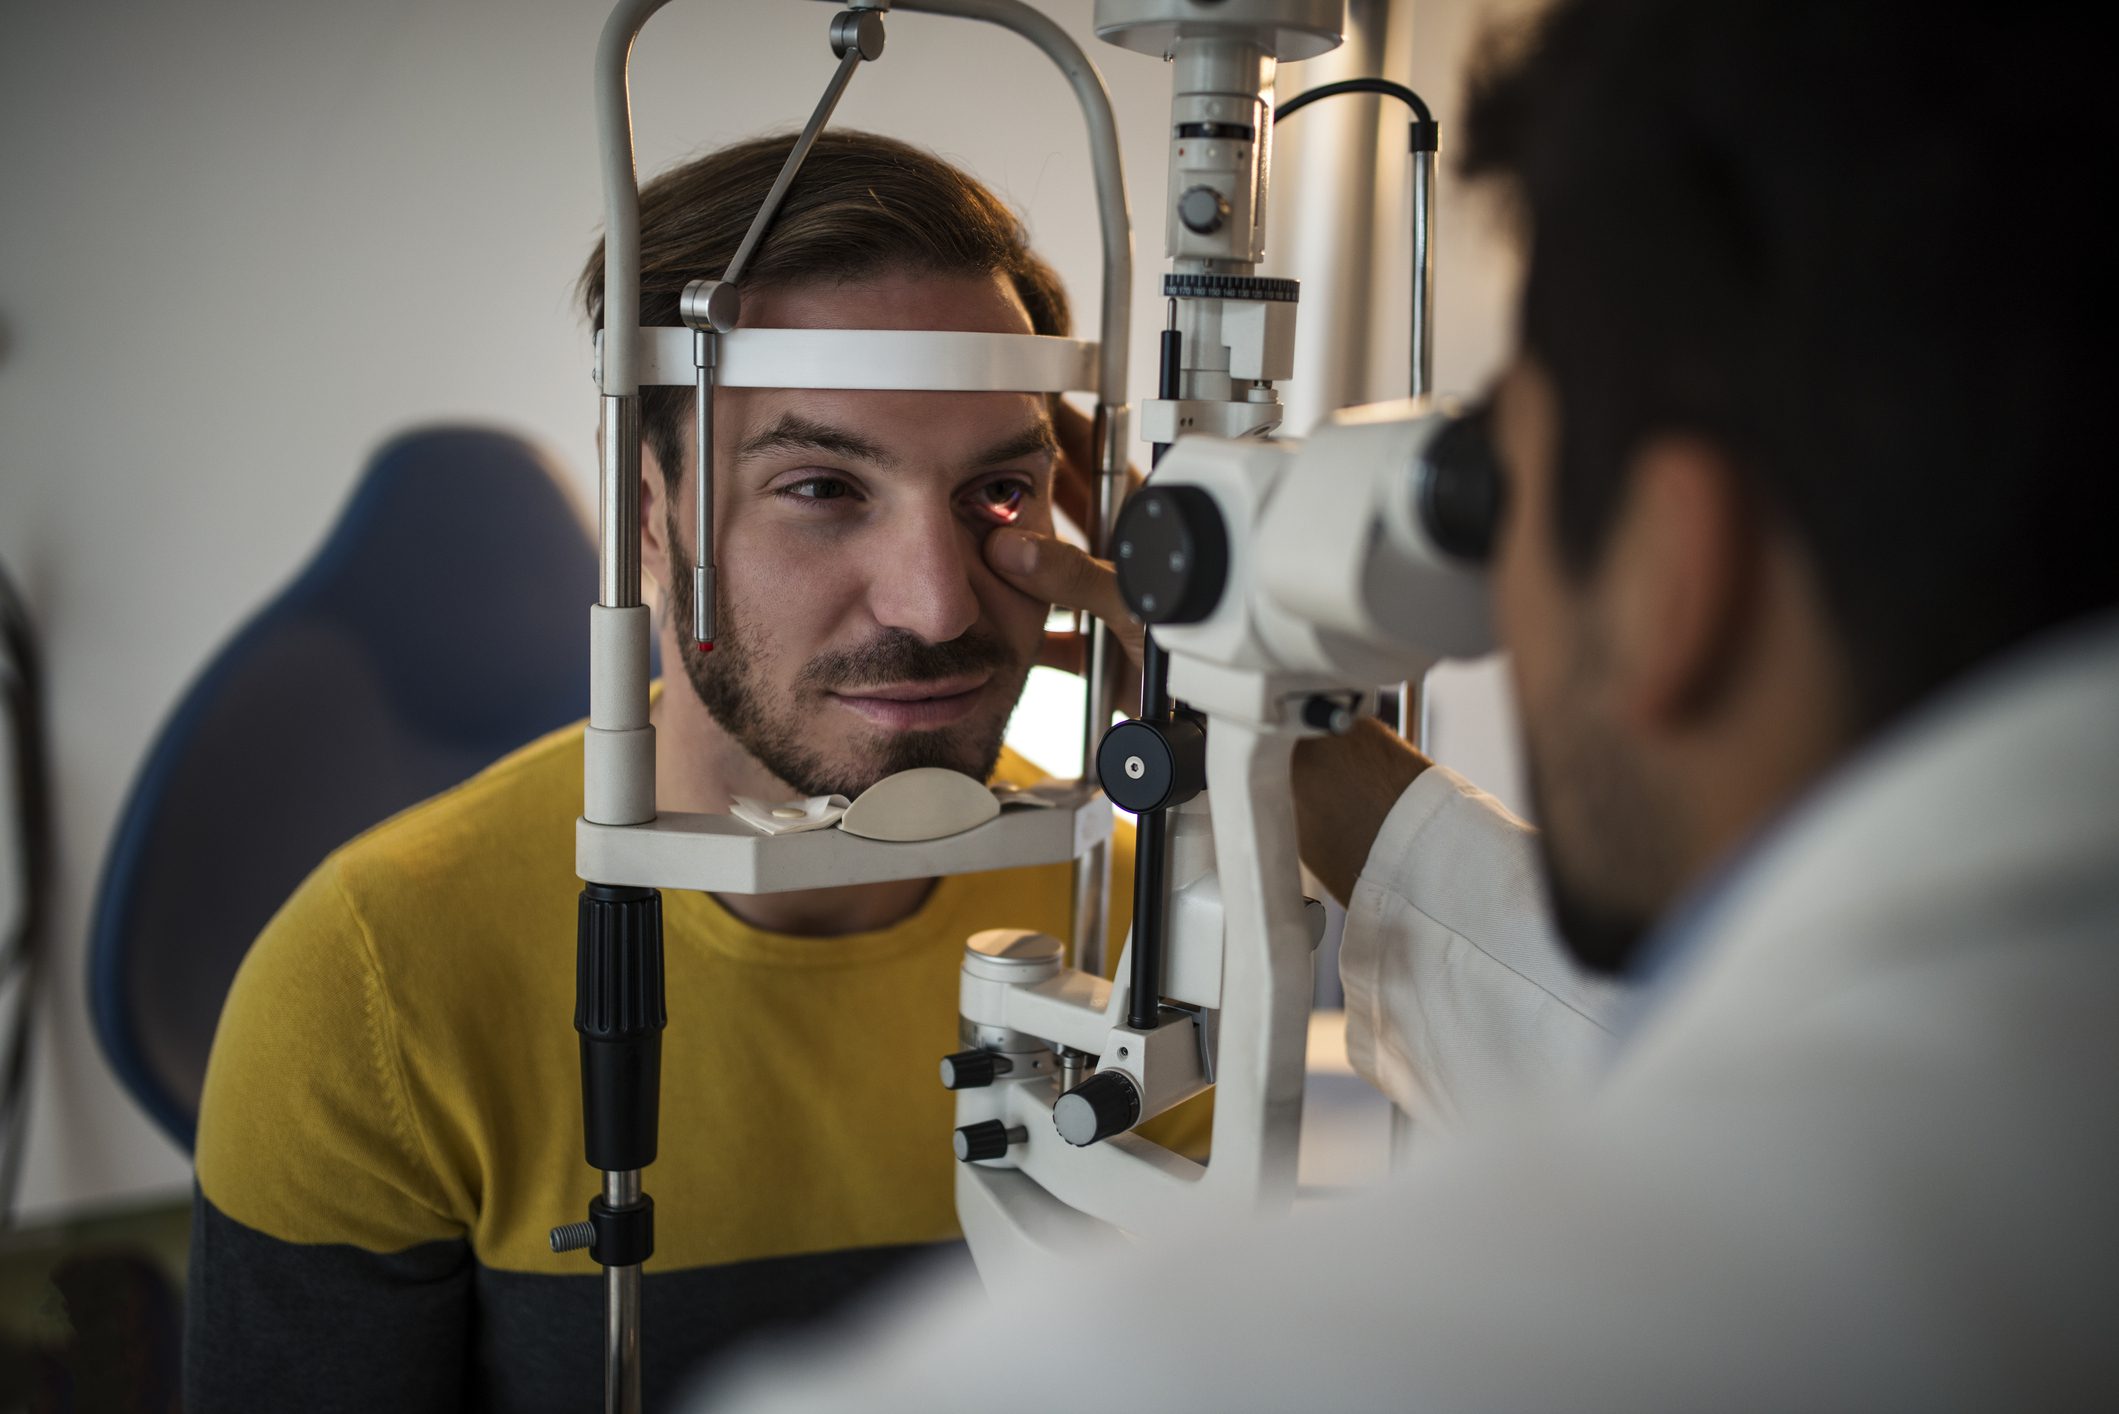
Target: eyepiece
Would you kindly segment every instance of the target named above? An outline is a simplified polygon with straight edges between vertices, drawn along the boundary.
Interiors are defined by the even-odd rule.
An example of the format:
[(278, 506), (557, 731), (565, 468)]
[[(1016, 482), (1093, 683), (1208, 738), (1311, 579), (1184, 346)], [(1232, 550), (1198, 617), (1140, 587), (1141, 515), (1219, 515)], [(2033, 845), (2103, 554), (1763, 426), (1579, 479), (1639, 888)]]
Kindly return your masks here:
[(1446, 414), (1448, 421), (1426, 443), (1416, 473), (1417, 508), (1423, 527), (1439, 549), (1456, 559), (1483, 565), (1490, 557), (1507, 496), (1493, 448), (1490, 405), (1484, 404), (1460, 414)]

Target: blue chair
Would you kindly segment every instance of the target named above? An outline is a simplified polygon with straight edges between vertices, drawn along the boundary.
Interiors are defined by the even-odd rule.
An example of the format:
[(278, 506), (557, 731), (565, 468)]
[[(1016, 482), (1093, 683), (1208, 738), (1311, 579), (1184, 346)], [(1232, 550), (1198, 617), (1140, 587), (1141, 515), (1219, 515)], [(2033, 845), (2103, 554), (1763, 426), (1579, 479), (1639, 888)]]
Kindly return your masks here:
[(595, 548), (550, 459), (522, 439), (496, 431), (442, 427), (403, 434), (376, 453), (340, 520), (310, 565), (215, 656), (182, 698), (147, 757), (120, 818), (100, 887), (90, 942), (89, 1000), (101, 1043), (120, 1079), (166, 1134), (190, 1150), (211, 1040), (229, 985), (249, 945), (297, 885), (332, 849), (394, 813), (459, 782), (514, 748), (587, 714), (587, 610), (597, 594)]

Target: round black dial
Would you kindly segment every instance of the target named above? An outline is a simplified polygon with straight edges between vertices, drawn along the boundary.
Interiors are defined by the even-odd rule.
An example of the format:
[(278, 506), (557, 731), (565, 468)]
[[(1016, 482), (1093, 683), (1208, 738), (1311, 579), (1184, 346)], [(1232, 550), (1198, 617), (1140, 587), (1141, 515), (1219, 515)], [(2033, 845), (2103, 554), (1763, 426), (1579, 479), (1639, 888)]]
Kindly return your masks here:
[(1211, 495), (1201, 487), (1180, 485), (1160, 488), (1150, 485), (1127, 500), (1116, 525), (1113, 548), (1120, 590), (1130, 610), (1146, 624), (1187, 624), (1207, 619), (1219, 602), (1227, 580), (1229, 555), (1225, 522)]

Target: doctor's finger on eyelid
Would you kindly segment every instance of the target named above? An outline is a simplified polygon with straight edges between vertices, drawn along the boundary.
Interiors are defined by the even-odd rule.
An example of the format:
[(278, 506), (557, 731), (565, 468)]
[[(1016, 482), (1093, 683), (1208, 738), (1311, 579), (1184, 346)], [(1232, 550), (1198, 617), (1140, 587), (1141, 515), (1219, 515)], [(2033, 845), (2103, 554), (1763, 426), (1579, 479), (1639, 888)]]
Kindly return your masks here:
[(1088, 612), (1112, 627), (1137, 661), (1143, 632), (1126, 608), (1111, 565), (1060, 539), (1021, 531), (998, 530), (986, 537), (985, 550), (988, 565), (1022, 592), (1062, 608)]

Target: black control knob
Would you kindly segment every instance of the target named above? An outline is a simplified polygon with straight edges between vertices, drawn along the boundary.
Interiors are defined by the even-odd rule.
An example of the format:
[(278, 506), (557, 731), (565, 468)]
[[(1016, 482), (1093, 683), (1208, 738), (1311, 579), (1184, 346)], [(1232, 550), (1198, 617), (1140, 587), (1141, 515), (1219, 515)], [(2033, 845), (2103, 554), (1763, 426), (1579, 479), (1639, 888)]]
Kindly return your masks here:
[(1027, 1132), (1020, 1126), (1011, 1128), (999, 1120), (986, 1120), (958, 1128), (954, 1134), (953, 1145), (956, 1158), (961, 1162), (972, 1162), (999, 1158), (1005, 1155), (1010, 1146), (1027, 1138)]
[(978, 1049), (971, 1049), (944, 1057), (940, 1063), (940, 1077), (943, 1088), (953, 1091), (989, 1086), (998, 1075), (1009, 1073), (1014, 1068), (1011, 1060), (994, 1052)]
[(1359, 716), (1359, 699), (1350, 695), (1316, 694), (1304, 700), (1301, 707), (1300, 719), (1304, 725), (1314, 730), (1335, 735), (1342, 735), (1351, 730)]
[(1177, 206), (1179, 221), (1192, 232), (1203, 235), (1213, 234), (1222, 229), (1231, 214), (1230, 204), (1224, 195), (1210, 186), (1200, 185), (1189, 189), (1180, 196)]
[(1198, 486), (1149, 486), (1128, 498), (1116, 524), (1113, 542), (1119, 588), (1130, 610), (1147, 625), (1196, 623), (1210, 616), (1222, 597), (1229, 570), (1229, 547), (1225, 521), (1211, 494)]
[(590, 883), (578, 895), (576, 1028), (579, 1033), (587, 1163), (604, 1170), (642, 1169), (652, 1163), (657, 1155), (661, 1040), (666, 1021), (661, 894), (651, 889)]
[(1140, 815), (1185, 803), (1205, 788), (1205, 731), (1195, 718), (1181, 715), (1167, 721), (1130, 720), (1117, 724), (1106, 733), (1098, 747), (1096, 764), (1099, 781), (1107, 796), (1122, 809)]
[(1098, 1072), (1054, 1102), (1054, 1124), (1064, 1141), (1081, 1148), (1130, 1129), (1140, 1120), (1140, 1094), (1131, 1078), (1119, 1071), (1107, 1070)]

